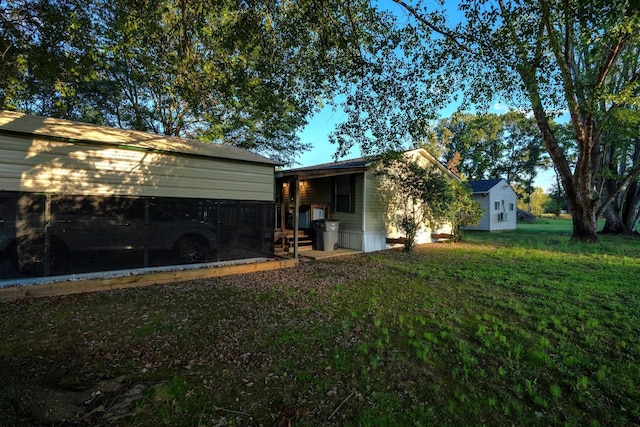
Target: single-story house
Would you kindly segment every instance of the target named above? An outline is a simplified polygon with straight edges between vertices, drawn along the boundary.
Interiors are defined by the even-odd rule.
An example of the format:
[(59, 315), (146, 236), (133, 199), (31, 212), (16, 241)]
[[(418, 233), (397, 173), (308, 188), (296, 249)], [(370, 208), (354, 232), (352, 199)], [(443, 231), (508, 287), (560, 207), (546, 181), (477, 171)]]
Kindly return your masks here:
[(505, 179), (501, 178), (494, 178), (496, 179), (468, 181), (472, 191), (473, 199), (479, 202), (485, 213), (477, 226), (466, 226), (465, 229), (470, 230), (499, 231), (515, 230), (517, 221), (517, 196), (514, 190)]
[[(380, 192), (381, 177), (376, 172), (382, 165), (374, 158), (359, 158), (348, 160), (286, 170), (277, 172), (277, 204), (279, 208), (277, 223), (281, 232), (295, 228), (296, 206), (299, 206), (297, 226), (301, 229), (310, 229), (315, 219), (329, 219), (339, 222), (337, 247), (346, 248), (367, 252), (388, 249), (388, 240), (402, 238), (403, 234), (391, 225), (386, 207)], [(424, 149), (415, 149), (404, 153), (414, 161), (433, 166), (452, 179), (460, 179)], [(431, 230), (424, 226), (417, 235), (416, 243), (424, 243), (431, 242)], [(434, 234), (450, 233), (450, 226), (446, 225), (440, 230), (434, 230)]]
[[(11, 261), (19, 274), (54, 275), (67, 268), (72, 272), (82, 272), (237, 259), (273, 255), (275, 167), (280, 163), (232, 146), (126, 130), (0, 110), (0, 256)], [(0, 263), (0, 281), (11, 274), (10, 262)], [(75, 251), (83, 256), (70, 256)]]

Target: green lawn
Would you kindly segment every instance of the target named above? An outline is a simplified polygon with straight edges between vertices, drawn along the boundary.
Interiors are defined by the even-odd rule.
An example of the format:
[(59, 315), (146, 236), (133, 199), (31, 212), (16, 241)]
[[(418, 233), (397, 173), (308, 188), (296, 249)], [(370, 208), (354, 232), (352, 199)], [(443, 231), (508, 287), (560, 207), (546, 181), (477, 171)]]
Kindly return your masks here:
[(604, 236), (599, 243), (590, 245), (570, 243), (565, 223), (552, 222), (547, 226), (522, 226), (512, 233), (469, 233), (465, 244), (436, 244), (420, 247), (412, 255), (395, 250), (303, 264), (299, 268), (181, 284), (30, 301), (0, 305), (3, 327), (0, 333), (0, 381), (14, 386), (0, 397), (0, 412), (9, 413), (6, 419), (28, 424), (46, 418), (23, 407), (17, 396), (27, 390), (95, 390), (104, 379), (120, 378), (124, 386), (116, 392), (102, 391), (89, 399), (84, 411), (96, 410), (85, 421), (96, 422), (136, 384), (144, 389), (143, 398), (131, 401), (131, 414), (117, 422), (133, 426), (296, 425), (300, 426), (563, 425), (608, 425), (621, 426), (640, 425), (640, 239)]
[[(517, 230), (520, 233), (541, 233), (546, 234), (550, 233), (557, 234), (566, 234), (570, 235), (572, 232), (572, 223), (571, 219), (565, 218), (542, 218), (535, 222), (531, 223), (518, 223)], [(598, 232), (603, 229), (605, 221), (600, 219), (598, 222)]]

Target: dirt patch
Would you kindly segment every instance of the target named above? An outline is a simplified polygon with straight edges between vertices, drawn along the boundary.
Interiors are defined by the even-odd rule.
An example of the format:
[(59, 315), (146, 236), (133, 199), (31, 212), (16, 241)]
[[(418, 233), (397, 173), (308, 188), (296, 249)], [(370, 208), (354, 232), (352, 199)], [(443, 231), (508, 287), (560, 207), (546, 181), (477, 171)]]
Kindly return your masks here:
[(120, 377), (101, 381), (98, 383), (75, 390), (66, 390), (30, 381), (10, 370), (7, 363), (0, 357), (0, 382), (3, 386), (0, 395), (0, 426), (23, 425), (41, 426), (74, 425), (108, 426), (129, 415), (135, 402), (143, 397), (143, 392), (152, 384), (132, 384), (129, 377)]

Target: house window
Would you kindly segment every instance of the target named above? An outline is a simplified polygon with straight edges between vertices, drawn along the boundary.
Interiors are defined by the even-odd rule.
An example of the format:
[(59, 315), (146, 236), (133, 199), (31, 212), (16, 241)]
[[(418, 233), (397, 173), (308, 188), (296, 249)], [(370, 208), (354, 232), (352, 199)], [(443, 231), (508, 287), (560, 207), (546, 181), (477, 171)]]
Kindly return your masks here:
[(500, 203), (501, 202), (498, 201), (494, 202), (494, 206), (495, 210), (499, 210), (500, 208)]
[(334, 178), (334, 200), (335, 212), (355, 213), (355, 175), (347, 175), (345, 176), (339, 176)]
[(513, 203), (509, 203), (509, 211), (514, 211), (514, 205)]

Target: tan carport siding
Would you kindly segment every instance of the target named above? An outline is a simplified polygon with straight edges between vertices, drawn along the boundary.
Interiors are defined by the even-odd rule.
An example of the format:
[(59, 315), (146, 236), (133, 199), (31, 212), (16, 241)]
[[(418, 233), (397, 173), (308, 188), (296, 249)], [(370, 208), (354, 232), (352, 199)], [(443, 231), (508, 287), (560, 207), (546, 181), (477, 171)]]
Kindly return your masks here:
[(0, 190), (91, 195), (123, 195), (220, 199), (255, 201), (274, 201), (275, 178), (273, 169), (280, 163), (250, 152), (228, 145), (105, 127), (85, 123), (0, 111)]

